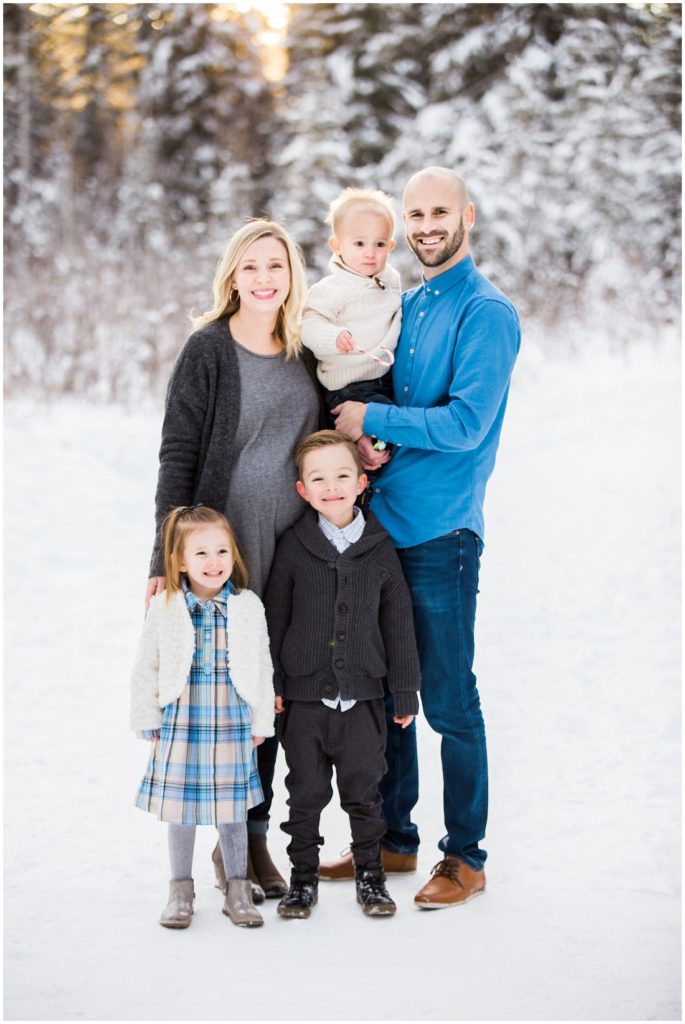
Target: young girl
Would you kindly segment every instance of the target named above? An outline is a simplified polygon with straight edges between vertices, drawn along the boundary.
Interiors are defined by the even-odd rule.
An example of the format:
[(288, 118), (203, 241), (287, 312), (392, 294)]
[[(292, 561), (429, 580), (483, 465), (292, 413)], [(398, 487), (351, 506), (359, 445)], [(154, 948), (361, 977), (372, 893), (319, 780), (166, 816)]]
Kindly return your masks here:
[(252, 749), (273, 733), (274, 693), (273, 676), (263, 604), (255, 594), (246, 589), (247, 573), (229, 523), (222, 514), (206, 506), (175, 507), (163, 522), (166, 591), (151, 599), (132, 674), (131, 727), (154, 744), (135, 804), (168, 823), (171, 872), (169, 899), (159, 923), (170, 928), (188, 928), (193, 910), (192, 858), (197, 823), (217, 826), (226, 882), (223, 911), (236, 925), (259, 926), (264, 921), (254, 906), (247, 871), (247, 810), (264, 800)]

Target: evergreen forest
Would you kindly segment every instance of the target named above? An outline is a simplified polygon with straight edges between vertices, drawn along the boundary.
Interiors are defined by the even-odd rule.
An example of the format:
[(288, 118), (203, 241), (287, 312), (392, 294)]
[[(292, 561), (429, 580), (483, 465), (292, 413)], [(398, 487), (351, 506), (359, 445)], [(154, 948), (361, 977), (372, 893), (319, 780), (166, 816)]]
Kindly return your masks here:
[[(399, 214), (403, 183), (428, 163), (451, 166), (466, 178), (478, 215), (471, 246), (478, 264), (514, 302), (552, 351), (561, 333), (589, 340), (600, 330), (622, 346), (678, 319), (680, 302), (681, 8), (679, 4), (553, 3), (357, 3), (289, 4), (279, 28), (269, 22), (266, 5), (190, 3), (28, 4), (4, 4), (4, 133), (5, 393), (73, 394), (117, 402), (162, 393), (171, 364), (190, 329), (189, 314), (208, 308), (215, 263), (233, 230), (251, 216), (269, 215), (286, 223), (302, 247), (312, 283), (327, 267), (326, 206), (344, 185), (378, 186), (394, 196)], [(419, 281), (417, 266), (400, 238), (393, 258), (407, 288)]]

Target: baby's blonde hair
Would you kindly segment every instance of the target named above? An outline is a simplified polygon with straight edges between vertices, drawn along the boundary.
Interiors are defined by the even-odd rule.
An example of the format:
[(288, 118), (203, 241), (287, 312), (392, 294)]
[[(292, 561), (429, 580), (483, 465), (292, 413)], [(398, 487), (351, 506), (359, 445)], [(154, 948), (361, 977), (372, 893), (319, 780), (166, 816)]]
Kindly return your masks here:
[(379, 214), (387, 218), (390, 226), (390, 236), (394, 235), (396, 221), (392, 197), (379, 190), (348, 187), (330, 204), (326, 218), (326, 222), (331, 224), (334, 234), (337, 235), (344, 218), (353, 208), (361, 212)]
[(166, 601), (170, 600), (174, 593), (181, 589), (183, 573), (180, 568), (183, 558), (185, 540), (188, 534), (201, 526), (214, 525), (224, 528), (229, 538), (233, 563), (233, 568), (230, 578), (237, 590), (245, 588), (248, 582), (247, 568), (239, 551), (233, 529), (224, 515), (208, 506), (197, 505), (193, 506), (180, 506), (172, 509), (165, 518), (161, 526), (164, 548), (164, 569), (166, 585)]

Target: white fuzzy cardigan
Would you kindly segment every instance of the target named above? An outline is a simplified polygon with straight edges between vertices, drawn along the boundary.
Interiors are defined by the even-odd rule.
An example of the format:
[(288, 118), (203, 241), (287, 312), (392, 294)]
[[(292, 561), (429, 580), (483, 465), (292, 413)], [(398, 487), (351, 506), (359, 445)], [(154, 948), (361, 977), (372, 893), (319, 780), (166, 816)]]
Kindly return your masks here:
[[(168, 602), (166, 592), (153, 597), (145, 620), (132, 673), (130, 725), (135, 730), (157, 729), (161, 726), (164, 707), (179, 698), (187, 685), (195, 648), (195, 632), (183, 592), (177, 591)], [(227, 637), (228, 665), (234, 688), (252, 710), (252, 735), (268, 737), (274, 735), (274, 700), (273, 673), (264, 608), (262, 602), (251, 590), (228, 595), (227, 612)]]

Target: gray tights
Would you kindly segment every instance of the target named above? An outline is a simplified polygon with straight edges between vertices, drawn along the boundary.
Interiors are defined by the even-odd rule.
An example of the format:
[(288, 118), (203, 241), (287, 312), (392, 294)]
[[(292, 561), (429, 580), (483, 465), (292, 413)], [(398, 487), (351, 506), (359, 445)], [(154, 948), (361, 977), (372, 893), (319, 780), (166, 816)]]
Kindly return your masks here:
[[(231, 878), (245, 879), (247, 872), (247, 828), (245, 822), (218, 824), (219, 840), (226, 877)], [(171, 880), (176, 881), (191, 879), (196, 826), (169, 823), (168, 828), (168, 840), (171, 870)]]

